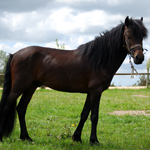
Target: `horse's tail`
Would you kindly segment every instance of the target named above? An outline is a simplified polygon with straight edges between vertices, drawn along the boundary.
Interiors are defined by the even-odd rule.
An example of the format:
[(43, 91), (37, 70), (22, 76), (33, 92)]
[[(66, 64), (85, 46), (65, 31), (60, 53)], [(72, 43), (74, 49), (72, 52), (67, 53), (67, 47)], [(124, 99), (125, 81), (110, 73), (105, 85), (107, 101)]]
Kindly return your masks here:
[(14, 56), (10, 54), (10, 56), (7, 62), (5, 73), (4, 80), (3, 90), (2, 97), (0, 103), (0, 126), (2, 131), (0, 132), (2, 132), (2, 136), (9, 136), (11, 133), (14, 127), (15, 118), (16, 114), (16, 102), (14, 102), (10, 104), (9, 105), (9, 110), (5, 113), (3, 113), (7, 107), (7, 102), (9, 94), (10, 94), (12, 81), (11, 78), (11, 61), (13, 57)]

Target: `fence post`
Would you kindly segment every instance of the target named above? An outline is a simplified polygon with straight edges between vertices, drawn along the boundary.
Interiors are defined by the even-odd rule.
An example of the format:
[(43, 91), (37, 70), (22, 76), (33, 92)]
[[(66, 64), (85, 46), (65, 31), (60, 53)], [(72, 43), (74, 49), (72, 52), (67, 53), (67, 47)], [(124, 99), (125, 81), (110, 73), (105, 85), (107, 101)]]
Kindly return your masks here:
[[(146, 87), (149, 88), (149, 74), (147, 74)], [(149, 73), (149, 68), (147, 68), (147, 73)]]

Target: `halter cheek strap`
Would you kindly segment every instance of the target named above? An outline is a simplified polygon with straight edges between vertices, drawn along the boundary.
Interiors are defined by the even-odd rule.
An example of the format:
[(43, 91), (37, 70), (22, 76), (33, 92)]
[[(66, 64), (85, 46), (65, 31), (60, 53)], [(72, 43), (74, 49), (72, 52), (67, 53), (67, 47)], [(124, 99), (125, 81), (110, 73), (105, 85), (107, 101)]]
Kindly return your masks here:
[(123, 39), (125, 39), (122, 41), (125, 41), (125, 45), (122, 46), (125, 47), (128, 51), (128, 52), (131, 56), (132, 57), (134, 58), (134, 52), (135, 50), (139, 50), (143, 51), (143, 48), (141, 44), (136, 44), (130, 47), (128, 43), (128, 40), (126, 38), (126, 32), (128, 32), (128, 31), (127, 29), (124, 33)]

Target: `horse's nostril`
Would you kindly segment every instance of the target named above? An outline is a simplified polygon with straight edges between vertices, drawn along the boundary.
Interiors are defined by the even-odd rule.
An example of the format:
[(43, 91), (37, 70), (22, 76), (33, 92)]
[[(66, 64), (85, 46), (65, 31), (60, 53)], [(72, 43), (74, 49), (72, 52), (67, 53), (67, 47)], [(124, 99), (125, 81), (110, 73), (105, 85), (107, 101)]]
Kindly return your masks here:
[(136, 57), (136, 60), (140, 59), (139, 58), (138, 54)]
[(143, 56), (138, 55), (134, 57), (134, 60), (135, 64), (141, 64), (144, 60), (144, 56)]

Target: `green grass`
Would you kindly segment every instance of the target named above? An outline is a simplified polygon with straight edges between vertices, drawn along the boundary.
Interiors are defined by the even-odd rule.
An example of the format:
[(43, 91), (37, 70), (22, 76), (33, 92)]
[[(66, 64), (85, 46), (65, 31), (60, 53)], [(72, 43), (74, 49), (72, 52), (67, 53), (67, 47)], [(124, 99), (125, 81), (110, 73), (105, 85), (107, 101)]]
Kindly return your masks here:
[[(53, 90), (37, 90), (34, 95), (28, 107), (26, 115), (27, 126), (29, 134), (34, 141), (34, 142), (23, 141), (19, 140), (20, 133), (20, 129), (18, 119), (17, 120), (15, 129), (10, 138), (4, 138), (4, 142), (0, 144), (0, 150), (49, 150), (53, 149), (64, 150), (84, 150), (91, 149), (89, 150), (107, 149), (122, 150), (120, 149), (131, 150), (138, 150), (142, 149), (146, 150), (150, 149), (150, 116), (134, 116), (126, 115), (122, 116), (110, 115), (109, 113), (115, 110), (150, 110), (150, 97), (136, 97), (131, 95), (141, 95), (150, 96), (150, 89), (131, 90), (127, 90), (111, 89), (104, 92), (101, 99), (98, 128), (97, 132), (98, 138), (100, 142), (100, 146), (90, 146), (89, 141), (91, 127), (91, 123), (89, 117), (85, 124), (82, 134), (82, 144), (74, 142), (70, 139), (72, 135), (75, 130), (80, 118), (80, 114), (82, 110), (85, 100), (86, 96), (85, 94), (69, 93), (57, 92)], [(2, 92), (0, 90), (0, 95)]]

